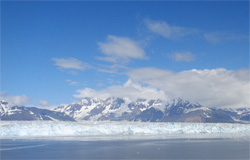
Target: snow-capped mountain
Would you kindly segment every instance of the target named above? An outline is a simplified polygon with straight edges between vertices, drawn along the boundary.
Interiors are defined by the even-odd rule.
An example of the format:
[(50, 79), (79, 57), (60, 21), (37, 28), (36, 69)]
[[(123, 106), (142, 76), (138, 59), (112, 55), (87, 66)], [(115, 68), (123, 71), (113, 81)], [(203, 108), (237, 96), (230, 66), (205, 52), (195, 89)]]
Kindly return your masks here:
[(76, 120), (95, 120), (102, 121), (106, 120), (111, 121), (127, 121), (160, 122), (229, 122), (229, 123), (242, 121), (250, 121), (248, 112), (227, 111), (222, 109), (208, 108), (201, 105), (197, 103), (193, 103), (180, 99), (174, 99), (170, 101), (154, 100), (139, 99), (134, 102), (129, 102), (124, 99), (118, 98), (110, 98), (102, 100), (95, 98), (85, 98), (72, 104), (57, 107), (53, 111), (61, 112), (65, 113)]
[(46, 120), (55, 121), (75, 121), (75, 120), (66, 114), (61, 112), (57, 112), (45, 109), (41, 109), (34, 107), (30, 107), (18, 106), (8, 107), (8, 103), (4, 101), (0, 101), (0, 114), (1, 120), (38, 120), (42, 121)]
[(127, 100), (122, 98), (109, 98), (105, 99), (91, 98), (85, 98), (83, 99), (71, 104), (59, 106), (52, 110), (43, 109), (39, 109), (34, 107), (7, 107), (7, 102), (1, 102), (0, 114), (2, 120), (55, 120), (78, 121), (84, 120), (89, 121), (131, 121), (154, 122), (223, 122), (227, 123), (242, 122), (250, 122), (250, 109), (222, 109), (208, 108), (197, 103), (192, 103), (188, 101), (180, 99), (174, 99), (170, 101), (157, 100), (153, 100), (139, 99), (133, 102)]

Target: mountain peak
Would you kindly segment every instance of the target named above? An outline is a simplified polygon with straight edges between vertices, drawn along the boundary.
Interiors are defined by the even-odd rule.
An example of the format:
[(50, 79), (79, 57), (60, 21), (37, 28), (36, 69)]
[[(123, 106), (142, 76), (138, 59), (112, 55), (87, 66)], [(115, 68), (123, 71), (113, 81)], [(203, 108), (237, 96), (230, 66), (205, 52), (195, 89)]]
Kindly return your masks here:
[(168, 106), (172, 107), (181, 106), (185, 106), (187, 108), (194, 108), (201, 107), (203, 106), (198, 103), (193, 103), (187, 100), (185, 100), (180, 98), (176, 98), (174, 99), (173, 99), (169, 101), (168, 102)]

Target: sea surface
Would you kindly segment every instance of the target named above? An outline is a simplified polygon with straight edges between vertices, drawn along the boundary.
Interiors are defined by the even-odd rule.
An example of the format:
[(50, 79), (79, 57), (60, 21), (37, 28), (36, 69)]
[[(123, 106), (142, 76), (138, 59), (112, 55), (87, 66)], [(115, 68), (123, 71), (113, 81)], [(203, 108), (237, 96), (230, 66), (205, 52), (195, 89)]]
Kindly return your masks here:
[(250, 141), (245, 139), (218, 139), (214, 138), (215, 139), (144, 139), (138, 140), (134, 139), (114, 140), (89, 140), (69, 139), (65, 140), (61, 139), (1, 139), (0, 151), (1, 155), (0, 159), (3, 160), (52, 160), (61, 159), (59, 160), (102, 159), (129, 159), (133, 160), (138, 159), (143, 159), (154, 160), (158, 159), (189, 160), (232, 160), (250, 160)]

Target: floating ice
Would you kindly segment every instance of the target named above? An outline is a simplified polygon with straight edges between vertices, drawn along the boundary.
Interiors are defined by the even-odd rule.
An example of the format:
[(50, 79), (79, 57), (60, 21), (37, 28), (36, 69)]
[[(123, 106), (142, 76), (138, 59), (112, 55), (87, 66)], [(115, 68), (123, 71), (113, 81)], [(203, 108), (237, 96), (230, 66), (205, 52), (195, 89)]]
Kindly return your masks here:
[(168, 136), (179, 135), (179, 137), (186, 135), (191, 135), (195, 136), (202, 135), (206, 135), (208, 136), (214, 134), (229, 134), (233, 136), (240, 135), (246, 137), (250, 137), (250, 124), (239, 124), (217, 123), (159, 123), (131, 122), (65, 122), (31, 121), (0, 121), (0, 138), (22, 138), (45, 137), (62, 137), (69, 136), (73, 137), (96, 136), (103, 136), (101, 137), (110, 136)]

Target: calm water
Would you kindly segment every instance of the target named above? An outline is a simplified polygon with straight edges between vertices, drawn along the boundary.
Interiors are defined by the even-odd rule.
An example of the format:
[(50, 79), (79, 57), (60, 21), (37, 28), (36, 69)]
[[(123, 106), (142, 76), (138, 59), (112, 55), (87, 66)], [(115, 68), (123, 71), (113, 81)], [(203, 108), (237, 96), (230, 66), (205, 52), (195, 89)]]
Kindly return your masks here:
[(1, 160), (8, 159), (19, 160), (26, 159), (24, 160), (33, 159), (108, 159), (178, 159), (199, 159), (206, 160), (231, 159), (235, 160), (240, 159), (250, 160), (249, 141), (243, 140), (222, 140), (224, 139), (196, 140), (175, 139), (167, 140), (127, 140), (105, 141), (77, 141), (47, 140), (11, 140), (3, 139), (1, 142)]

